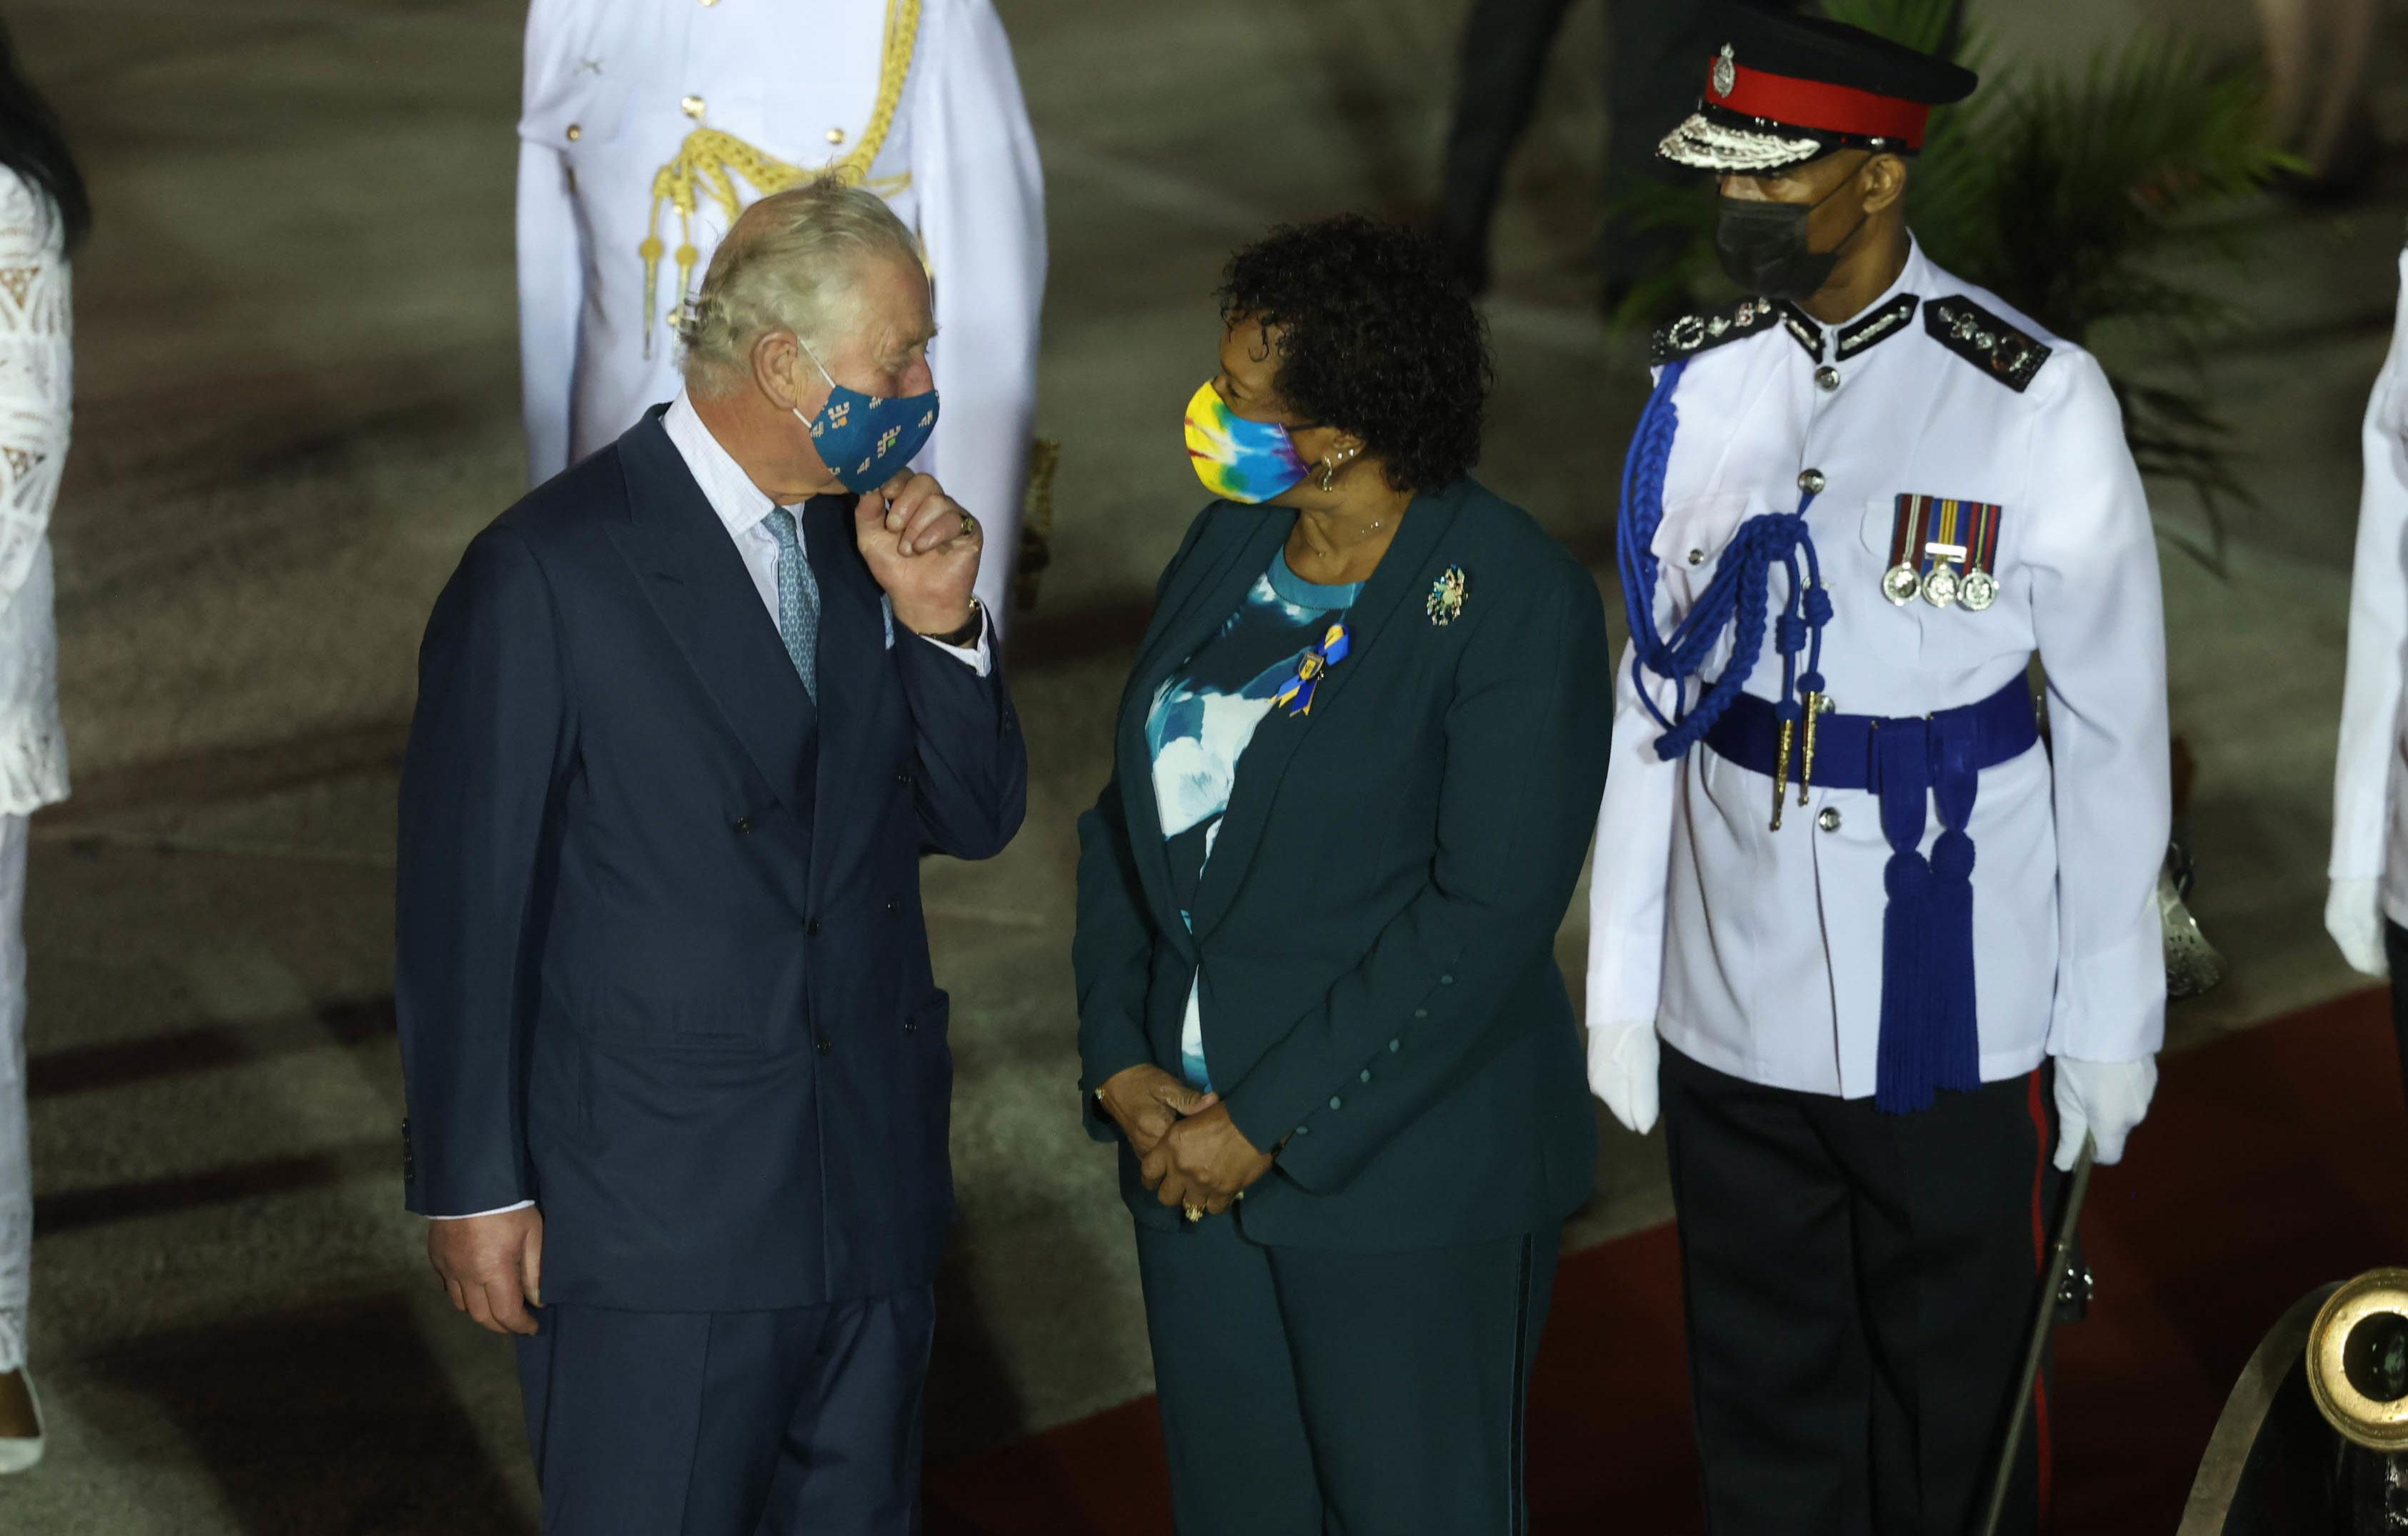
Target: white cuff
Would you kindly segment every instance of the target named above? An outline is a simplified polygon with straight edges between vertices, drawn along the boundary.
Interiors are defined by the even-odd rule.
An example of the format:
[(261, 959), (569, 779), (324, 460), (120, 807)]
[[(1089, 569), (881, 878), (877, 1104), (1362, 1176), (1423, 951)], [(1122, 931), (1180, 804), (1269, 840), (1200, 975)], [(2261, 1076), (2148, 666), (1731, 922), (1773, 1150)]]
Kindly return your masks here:
[(926, 636), (919, 637), (930, 644), (968, 665), (982, 678), (990, 675), (992, 665), (991, 642), (992, 622), (981, 605), (981, 631), (973, 646), (966, 647), (954, 646)]
[(479, 1217), (509, 1213), (533, 1207), (537, 1203), (529, 1199), (509, 1205), (484, 1212), (457, 1214), (444, 1214), (431, 1215), (428, 1219), (437, 1221), (447, 1221), (475, 1219)]
[(2352, 969), (2365, 975), (2380, 979), (2388, 973), (2381, 883), (2373, 879), (2334, 879), (2330, 883), (2325, 919), (2327, 930)]

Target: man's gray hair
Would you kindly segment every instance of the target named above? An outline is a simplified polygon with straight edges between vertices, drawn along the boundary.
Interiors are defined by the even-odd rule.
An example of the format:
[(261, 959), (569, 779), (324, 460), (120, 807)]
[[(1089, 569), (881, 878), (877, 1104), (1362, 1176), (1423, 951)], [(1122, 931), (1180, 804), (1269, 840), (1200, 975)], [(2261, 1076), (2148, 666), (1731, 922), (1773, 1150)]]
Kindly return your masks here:
[(881, 196), (827, 175), (761, 199), (743, 211), (718, 247), (681, 328), (685, 380), (697, 394), (711, 395), (733, 392), (749, 376), (751, 349), (762, 335), (792, 331), (823, 361), (858, 317), (858, 273), (866, 260), (889, 255), (922, 263), (920, 243)]

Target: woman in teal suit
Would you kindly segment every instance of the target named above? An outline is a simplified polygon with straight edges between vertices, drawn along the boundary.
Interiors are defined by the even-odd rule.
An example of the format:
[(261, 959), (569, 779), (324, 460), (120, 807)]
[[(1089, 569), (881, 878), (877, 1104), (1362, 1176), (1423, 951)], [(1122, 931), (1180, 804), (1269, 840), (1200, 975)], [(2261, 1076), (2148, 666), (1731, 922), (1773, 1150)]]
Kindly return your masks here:
[(1590, 576), (1532, 518), (1471, 481), (1490, 368), (1480, 321), (1426, 236), (1347, 217), (1278, 231), (1233, 258), (1223, 291), (1218, 371), (1188, 407), (1186, 444), (1214, 500), (1197, 519), (1160, 582), (1156, 609), (1118, 711), (1114, 777), (1082, 822), (1076, 968), (1085, 1110), (1097, 1139), (1119, 1141), (1123, 1192), (1133, 1215), (1182, 1536), (1512, 1532), (1523, 1529), (1521, 1428), (1526, 1379), (1549, 1301), (1560, 1224), (1590, 1191), (1596, 1138), (1575, 1021), (1552, 943), (1577, 879), (1603, 783), (1612, 701), (1601, 603)]

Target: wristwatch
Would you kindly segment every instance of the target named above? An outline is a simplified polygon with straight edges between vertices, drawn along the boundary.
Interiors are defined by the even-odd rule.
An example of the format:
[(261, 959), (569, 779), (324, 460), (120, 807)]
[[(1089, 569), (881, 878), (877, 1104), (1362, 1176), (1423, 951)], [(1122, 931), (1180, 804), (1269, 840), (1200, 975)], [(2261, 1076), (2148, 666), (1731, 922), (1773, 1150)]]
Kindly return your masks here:
[(981, 600), (974, 596), (970, 599), (968, 617), (964, 624), (950, 632), (924, 637), (937, 643), (957, 648), (967, 648), (974, 645), (983, 633), (984, 624), (984, 612)]

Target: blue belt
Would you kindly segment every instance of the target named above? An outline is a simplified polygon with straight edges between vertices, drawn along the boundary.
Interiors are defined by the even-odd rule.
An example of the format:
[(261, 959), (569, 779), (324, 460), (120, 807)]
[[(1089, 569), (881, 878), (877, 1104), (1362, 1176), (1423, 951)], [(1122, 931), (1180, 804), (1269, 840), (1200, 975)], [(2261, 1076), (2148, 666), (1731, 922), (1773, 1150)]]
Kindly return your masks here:
[[(2020, 757), (2039, 742), (2038, 720), (2028, 683), (2020, 675), (1985, 700), (1923, 717), (1820, 716), (1814, 725), (1813, 783), (1830, 789), (1868, 791), (1878, 797), (1884, 833), (1893, 852), (1886, 867), (1882, 993), (1875, 1099), (1883, 1113), (1906, 1113), (1929, 1106), (1940, 1088), (1969, 1092), (1981, 1084), (1974, 989), (1973, 845), (1967, 832), (1982, 771)], [(1742, 768), (1771, 778), (1783, 755), (1774, 704), (1742, 694), (1704, 737), (1710, 750)], [(1942, 827), (1928, 861), (1920, 851), (1928, 804), (1936, 804)], [(1805, 782), (1805, 753), (1788, 753), (1787, 782)]]

